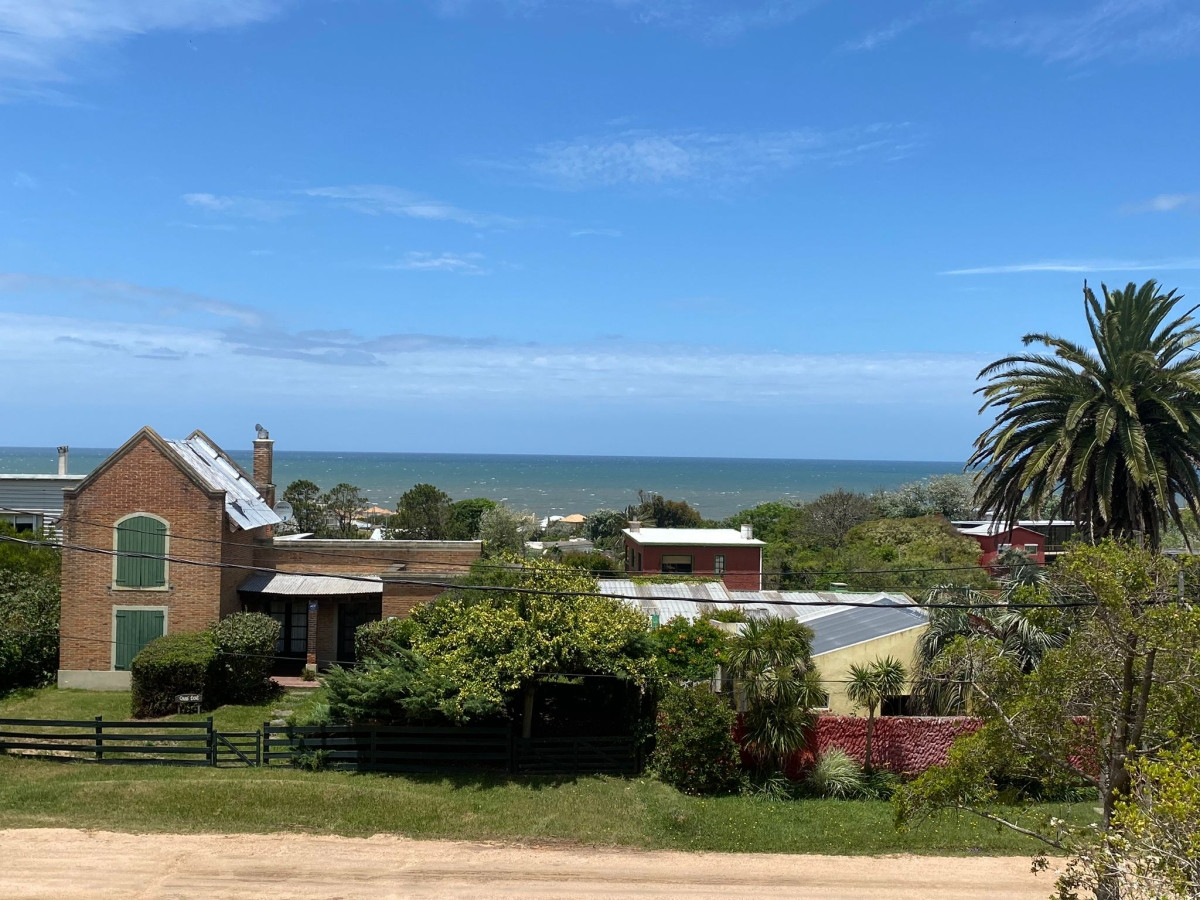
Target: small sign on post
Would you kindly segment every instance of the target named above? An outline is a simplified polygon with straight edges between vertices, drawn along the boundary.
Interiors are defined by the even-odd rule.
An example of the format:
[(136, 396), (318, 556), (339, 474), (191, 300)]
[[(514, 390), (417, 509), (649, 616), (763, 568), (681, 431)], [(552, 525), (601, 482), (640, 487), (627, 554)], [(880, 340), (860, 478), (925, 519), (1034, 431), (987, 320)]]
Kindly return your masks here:
[(180, 712), (200, 712), (202, 704), (202, 694), (198, 693), (184, 693), (176, 696), (176, 701)]

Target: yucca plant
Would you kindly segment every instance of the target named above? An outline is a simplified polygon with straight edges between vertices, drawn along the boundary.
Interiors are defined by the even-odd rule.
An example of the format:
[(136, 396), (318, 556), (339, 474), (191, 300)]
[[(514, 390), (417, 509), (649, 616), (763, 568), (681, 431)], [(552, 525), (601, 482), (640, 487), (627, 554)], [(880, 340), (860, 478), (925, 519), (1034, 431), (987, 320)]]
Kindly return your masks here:
[(1051, 351), (1016, 354), (996, 361), (979, 373), (989, 382), (978, 390), (985, 400), (981, 412), (995, 410), (997, 421), (978, 438), (968, 467), (981, 469), (976, 493), (982, 512), (1012, 523), (1024, 512), (1052, 503), (1060, 516), (1073, 518), (1093, 540), (1106, 536), (1143, 540), (1157, 550), (1169, 522), (1184, 531), (1180, 502), (1194, 514), (1200, 513), (1200, 358), (1194, 350), (1200, 342), (1200, 328), (1191, 317), (1197, 307), (1175, 314), (1181, 295), (1161, 293), (1152, 279), (1139, 287), (1130, 281), (1124, 290), (1111, 291), (1102, 284), (1103, 304), (1084, 282), (1084, 306), (1093, 347), (1044, 333), (1026, 334), (1024, 345), (1039, 344)]

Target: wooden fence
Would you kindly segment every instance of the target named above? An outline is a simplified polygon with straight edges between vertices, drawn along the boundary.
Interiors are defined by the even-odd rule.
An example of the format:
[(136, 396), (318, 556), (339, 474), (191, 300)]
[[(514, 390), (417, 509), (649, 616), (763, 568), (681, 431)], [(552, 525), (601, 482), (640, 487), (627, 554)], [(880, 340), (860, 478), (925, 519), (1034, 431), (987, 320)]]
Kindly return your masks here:
[(645, 764), (639, 743), (631, 736), (567, 737), (521, 739), (508, 727), (482, 728), (336, 725), (299, 727), (265, 725), (263, 729), (263, 760), (266, 765), (298, 763), (341, 770), (420, 773), (580, 774), (584, 773), (639, 774)]
[(86, 720), (0, 719), (0, 753), (98, 763), (209, 766), (297, 765), (340, 770), (408, 773), (585, 774), (639, 774), (644, 766), (643, 748), (634, 737), (624, 736), (520, 738), (510, 727), (444, 727), (335, 725), (296, 727), (265, 724), (260, 732), (222, 732), (215, 730), (212, 717), (197, 721), (111, 722), (98, 718)]
[(88, 720), (0, 719), (0, 753), (71, 760), (131, 765), (220, 766), (224, 765), (255, 766), (261, 763), (261, 740), (258, 732), (235, 733), (215, 731), (212, 717), (200, 721), (168, 722), (104, 721), (102, 717)]

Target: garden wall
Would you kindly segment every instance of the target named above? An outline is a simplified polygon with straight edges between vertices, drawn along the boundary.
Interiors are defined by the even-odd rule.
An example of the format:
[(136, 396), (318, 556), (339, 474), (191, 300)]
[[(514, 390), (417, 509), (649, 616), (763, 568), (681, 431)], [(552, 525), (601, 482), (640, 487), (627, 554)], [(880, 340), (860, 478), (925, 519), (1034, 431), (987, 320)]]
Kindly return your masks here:
[[(916, 775), (933, 766), (946, 763), (950, 747), (959, 735), (976, 732), (982, 725), (982, 720), (966, 717), (880, 717), (875, 720), (872, 755), (875, 767), (903, 775)], [(864, 764), (867, 719), (863, 717), (825, 715), (818, 718), (808, 747), (794, 756), (789, 766), (789, 774), (798, 775), (810, 767), (816, 754), (837, 747)]]

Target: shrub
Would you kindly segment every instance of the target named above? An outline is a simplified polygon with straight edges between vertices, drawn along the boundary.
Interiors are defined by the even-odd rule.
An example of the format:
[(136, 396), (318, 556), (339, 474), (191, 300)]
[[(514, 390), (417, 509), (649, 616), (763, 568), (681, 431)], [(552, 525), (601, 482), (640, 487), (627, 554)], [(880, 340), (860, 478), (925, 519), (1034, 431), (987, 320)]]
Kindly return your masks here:
[(218, 656), (213, 682), (210, 686), (216, 703), (251, 704), (263, 702), (273, 697), (279, 688), (269, 679), (276, 646), (280, 633), (280, 624), (270, 617), (262, 613), (239, 612), (222, 619), (211, 628)]
[(356, 658), (360, 663), (374, 659), (383, 659), (411, 649), (412, 632), (416, 624), (410, 619), (388, 618), (383, 620), (368, 622), (358, 627), (355, 632), (355, 644)]
[(651, 761), (651, 766), (661, 780), (687, 794), (714, 794), (735, 792), (741, 787), (740, 751), (731, 734), (737, 717), (721, 698), (702, 686), (683, 687), (670, 686), (658, 709), (655, 749)]
[(686, 617), (677, 615), (651, 633), (655, 652), (664, 673), (671, 679), (693, 681), (708, 681), (714, 676), (717, 666), (726, 661), (727, 634), (703, 620), (689, 622)]
[(816, 761), (805, 782), (806, 789), (814, 795), (825, 798), (845, 799), (861, 795), (864, 787), (864, 778), (861, 766), (843, 750), (836, 748), (831, 748), (820, 754)]
[(39, 686), (53, 678), (58, 666), (59, 590), (56, 579), (29, 572), (0, 571), (0, 695), (13, 688)]
[(202, 693), (205, 709), (216, 705), (209, 689), (217, 656), (216, 643), (212, 633), (205, 632), (182, 632), (166, 635), (150, 642), (135, 657), (132, 664), (132, 708), (135, 719), (166, 715), (176, 712), (176, 697), (181, 693)]

